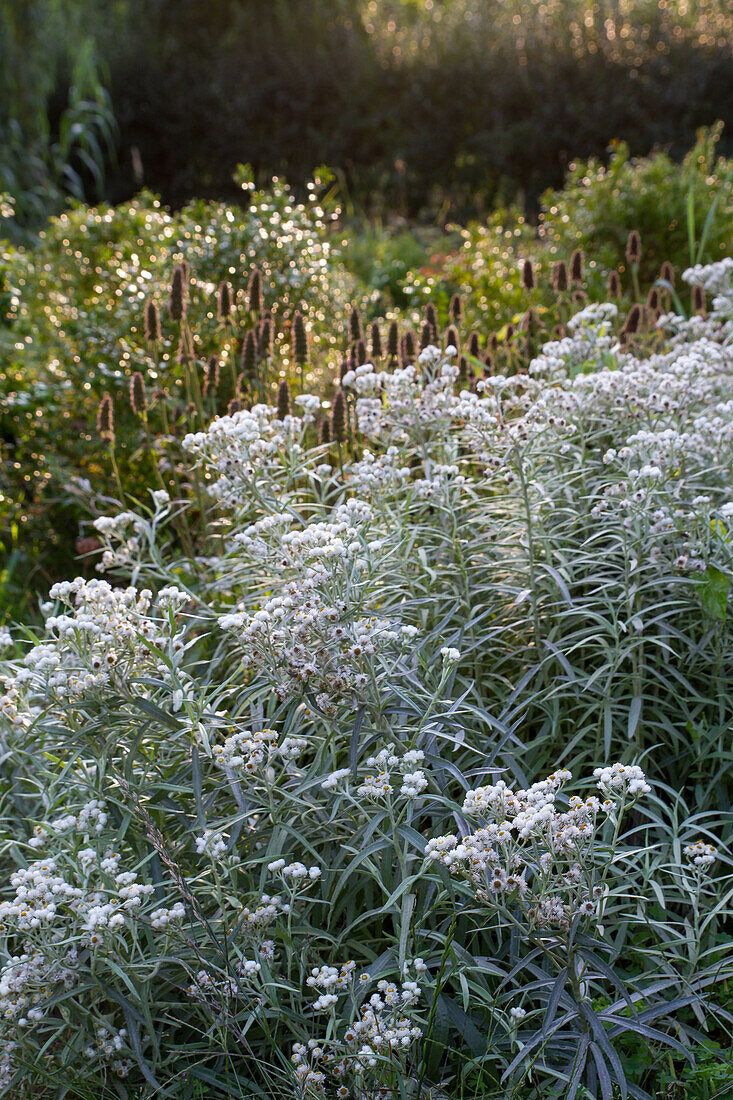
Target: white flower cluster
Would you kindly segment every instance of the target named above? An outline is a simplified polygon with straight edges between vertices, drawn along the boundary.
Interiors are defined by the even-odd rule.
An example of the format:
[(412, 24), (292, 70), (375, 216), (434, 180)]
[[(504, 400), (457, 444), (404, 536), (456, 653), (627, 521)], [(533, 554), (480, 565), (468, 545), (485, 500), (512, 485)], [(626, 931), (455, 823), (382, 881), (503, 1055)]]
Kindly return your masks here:
[(401, 987), (382, 979), (377, 985), (378, 992), (370, 997), (367, 1003), (362, 1006), (360, 1019), (353, 1023), (345, 1035), (346, 1042), (352, 1044), (354, 1060), (364, 1068), (375, 1068), (381, 1059), (388, 1059), (399, 1053), (407, 1050), (422, 1034), (422, 1030), (404, 1014), (405, 1010), (415, 1005), (422, 992), (417, 983), (410, 981), (403, 982)]
[(366, 447), (362, 452), (361, 459), (351, 464), (346, 471), (347, 481), (356, 493), (371, 500), (376, 500), (399, 493), (408, 483), (410, 476), (409, 467), (400, 464), (400, 450), (393, 446), (387, 448), (385, 452), (376, 455)]
[(651, 787), (646, 781), (643, 771), (637, 765), (625, 765), (618, 763), (608, 767), (595, 769), (593, 774), (597, 781), (598, 788), (610, 798), (615, 798), (622, 794), (634, 798), (640, 795), (650, 793)]
[(51, 836), (57, 836), (75, 832), (87, 842), (92, 834), (99, 835), (103, 832), (108, 820), (108, 816), (101, 801), (94, 798), (82, 806), (78, 813), (67, 813), (44, 824), (40, 824), (34, 827), (33, 835), (29, 840), (29, 846), (36, 849), (44, 846)]
[[(416, 767), (424, 761), (424, 752), (420, 750), (408, 750), (399, 755), (394, 749), (384, 748), (366, 760), (362, 768), (367, 770), (355, 792), (358, 797), (376, 801), (388, 799), (400, 795), (407, 799), (415, 799), (428, 788), (428, 779), (421, 767)], [(332, 772), (321, 784), (322, 789), (328, 791), (348, 789), (348, 780), (351, 775), (351, 769), (347, 768)]]
[(13, 1020), (19, 1028), (32, 1026), (44, 1018), (44, 1004), (52, 994), (54, 987), (61, 985), (68, 991), (73, 987), (77, 979), (77, 969), (78, 953), (76, 948), (69, 948), (65, 954), (47, 955), (40, 950), (28, 951), (17, 956), (9, 955), (0, 970), (0, 1017), (7, 1021)]
[(481, 817), (486, 823), (479, 829), (462, 837), (450, 834), (430, 839), (426, 846), (426, 857), (447, 867), (451, 873), (470, 881), (478, 899), (492, 905), (508, 897), (524, 904), (529, 922), (536, 924), (553, 924), (565, 928), (576, 914), (590, 918), (596, 911), (601, 889), (594, 881), (593, 858), (599, 812), (616, 813), (616, 799), (631, 800), (650, 790), (639, 767), (618, 765), (598, 770), (593, 774), (609, 797), (602, 803), (596, 796), (570, 796), (566, 811), (555, 806), (560, 787), (573, 777), (565, 768), (524, 790), (513, 791), (503, 780), (467, 792), (462, 809), (466, 815)]
[(307, 987), (324, 990), (313, 1004), (314, 1011), (324, 1011), (337, 1003), (339, 994), (348, 989), (352, 982), (356, 965), (354, 961), (349, 960), (339, 968), (331, 966), (323, 966), (319, 968), (313, 968), (306, 982)]
[[(245, 906), (241, 909), (239, 917), (243, 933), (254, 940), (258, 940), (264, 930), (274, 923), (280, 915), (287, 915), (291, 910), (290, 902), (283, 902), (279, 895), (262, 894), (254, 906)], [(262, 952), (264, 943), (271, 942), (265, 939), (261, 944), (260, 949)]]
[(185, 907), (182, 902), (177, 902), (171, 907), (162, 907), (155, 910), (150, 914), (150, 922), (153, 929), (159, 930), (167, 928), (171, 924), (180, 922), (185, 918), (186, 912)]
[(216, 861), (226, 853), (227, 847), (227, 842), (221, 833), (207, 828), (201, 835), (195, 838), (195, 846), (197, 854), (208, 854), (212, 860)]
[(104, 1025), (98, 1024), (96, 1028), (95, 1043), (84, 1049), (84, 1055), (87, 1060), (92, 1061), (99, 1058), (110, 1062), (115, 1073), (122, 1078), (127, 1077), (134, 1064), (130, 1058), (119, 1058), (120, 1053), (128, 1046), (127, 1040), (128, 1034), (124, 1028), (114, 1032)]
[(688, 860), (697, 867), (707, 867), (717, 860), (719, 854), (717, 848), (713, 845), (699, 840), (684, 846), (683, 853)]
[(268, 864), (268, 872), (275, 874), (279, 874), (284, 880), (288, 880), (296, 883), (300, 880), (308, 880), (313, 882), (319, 879), (322, 874), (322, 870), (318, 867), (314, 865), (309, 867), (298, 861), (288, 864), (285, 859), (281, 858)]
[(261, 964), (255, 960), (239, 959), (234, 965), (232, 974), (227, 975), (200, 969), (195, 976), (195, 980), (190, 984), (187, 991), (190, 996), (198, 1000), (227, 998), (232, 999), (247, 996), (253, 997), (259, 1000), (259, 995), (255, 981), (261, 973)]
[(312, 414), (306, 414), (303, 418), (288, 416), (283, 420), (277, 419), (277, 409), (259, 403), (251, 409), (215, 419), (206, 431), (187, 435), (183, 440), (183, 447), (216, 476), (207, 483), (207, 491), (221, 503), (228, 506), (237, 506), (247, 501), (260, 484), (268, 482), (303, 453), (302, 437)]
[[(56, 614), (49, 614), (45, 622), (46, 640), (34, 646), (15, 668), (12, 678), (6, 678), (4, 695), (0, 696), (0, 714), (18, 728), (28, 727), (40, 712), (40, 707), (52, 703), (62, 715), (67, 702), (92, 695), (99, 696), (118, 678), (134, 668), (136, 672), (154, 672), (159, 680), (174, 685), (170, 667), (178, 662), (182, 645), (175, 621), (168, 616), (167, 609), (179, 607), (188, 597), (172, 587), (162, 590), (162, 599), (156, 611), (151, 590), (131, 587), (115, 589), (106, 581), (77, 578), (71, 582), (62, 582), (52, 587), (46, 612), (52, 611), (56, 600), (67, 608)], [(167, 662), (159, 659), (152, 650), (153, 645), (170, 654)]]
[[(422, 1029), (407, 1015), (420, 999), (421, 989), (415, 981), (406, 980), (401, 985), (381, 979), (377, 984), (377, 990), (361, 1008), (359, 1018), (350, 1024), (341, 1041), (333, 1038), (293, 1044), (291, 1058), (301, 1089), (320, 1096), (329, 1076), (339, 1083), (334, 1091), (337, 1098), (353, 1095), (344, 1080), (353, 1075), (359, 1080), (359, 1096), (379, 1095), (378, 1072), (380, 1064), (399, 1065), (403, 1067), (407, 1051), (422, 1034)], [(308, 980), (308, 986), (341, 992), (353, 985), (354, 963), (350, 961), (340, 968), (330, 967), (315, 968)], [(319, 997), (314, 1006), (318, 1012), (329, 1008), (338, 1000), (337, 993), (326, 992)], [(365, 1076), (375, 1069), (375, 1094), (364, 1090)], [(370, 982), (369, 974), (362, 974), (360, 985)]]
[(224, 769), (241, 770), (247, 773), (255, 773), (263, 767), (271, 765), (278, 758), (282, 761), (296, 760), (309, 746), (308, 739), (286, 735), (280, 742), (278, 732), (268, 728), (263, 728), (255, 731), (244, 730), (231, 735), (222, 743), (214, 745), (212, 752), (216, 764)]

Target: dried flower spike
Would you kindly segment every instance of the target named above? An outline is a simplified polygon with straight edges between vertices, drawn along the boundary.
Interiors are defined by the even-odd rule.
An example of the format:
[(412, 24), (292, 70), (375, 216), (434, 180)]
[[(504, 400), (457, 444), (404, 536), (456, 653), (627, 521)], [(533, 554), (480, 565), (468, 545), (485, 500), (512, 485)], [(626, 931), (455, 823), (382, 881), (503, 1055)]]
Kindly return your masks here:
[(232, 308), (232, 289), (230, 283), (224, 279), (219, 286), (217, 296), (217, 311), (218, 317), (222, 320), (226, 320), (230, 315)]
[(552, 285), (554, 290), (558, 293), (564, 292), (568, 289), (569, 281), (568, 269), (565, 261), (561, 260), (553, 264), (552, 273)]
[(521, 275), (523, 287), (528, 290), (534, 289), (535, 285), (535, 278), (533, 266), (530, 259), (525, 259), (522, 265), (522, 271)]
[(393, 320), (390, 324), (388, 329), (387, 348), (387, 354), (391, 359), (396, 359), (399, 354), (400, 344), (399, 327), (398, 322)]
[(304, 320), (300, 311), (296, 311), (293, 317), (292, 326), (292, 341), (293, 357), (296, 363), (302, 367), (308, 362), (309, 354), (308, 336)]
[(349, 321), (349, 328), (350, 342), (353, 343), (361, 340), (363, 335), (360, 315), (356, 306), (353, 306), (350, 312)]
[(262, 280), (261, 274), (258, 268), (255, 267), (251, 272), (246, 292), (246, 302), (247, 310), (253, 315), (258, 317), (262, 314), (264, 306)]
[(280, 383), (278, 390), (277, 401), (277, 416), (279, 420), (283, 420), (290, 415), (291, 410), (290, 397), (290, 389), (287, 380), (283, 379)]
[(130, 382), (130, 402), (132, 410), (136, 415), (141, 416), (147, 411), (147, 397), (144, 379), (141, 372), (135, 372), (132, 376)]
[(608, 276), (607, 287), (607, 294), (610, 299), (616, 299), (620, 298), (622, 290), (621, 280), (618, 271), (612, 270)]
[(584, 276), (585, 257), (582, 249), (576, 249), (571, 256), (570, 273), (570, 282), (574, 284), (582, 283)]
[(640, 262), (642, 252), (641, 239), (639, 232), (633, 229), (629, 234), (627, 241), (625, 253), (628, 262), (633, 265)]
[(241, 368), (244, 378), (249, 382), (254, 381), (257, 376), (258, 354), (258, 349), (256, 336), (254, 330), (249, 329), (246, 333), (242, 349), (241, 362)]
[(110, 442), (114, 441), (114, 421), (113, 402), (110, 394), (105, 394), (102, 399), (98, 408), (97, 419), (97, 430), (101, 438)]
[(331, 436), (334, 441), (339, 444), (344, 442), (346, 438), (346, 403), (343, 389), (339, 389), (336, 394), (333, 405), (331, 419)]
[(706, 311), (706, 296), (704, 288), (698, 284), (694, 284), (692, 292), (693, 311), (698, 314), (704, 315)]
[(381, 335), (379, 325), (376, 321), (372, 323), (370, 330), (371, 354), (373, 359), (377, 359), (381, 358), (383, 353)]
[(144, 321), (144, 331), (145, 339), (148, 343), (154, 344), (161, 340), (161, 333), (160, 316), (157, 304), (152, 299), (148, 299), (145, 304)]
[(181, 261), (174, 269), (170, 286), (169, 299), (169, 311), (171, 318), (175, 321), (180, 321), (185, 317), (187, 308), (188, 282), (188, 265)]
[(462, 301), (460, 294), (456, 293), (451, 298), (449, 308), (449, 315), (452, 322), (457, 325), (459, 324), (463, 314)]
[(674, 288), (675, 284), (675, 275), (674, 268), (670, 261), (664, 261), (661, 266), (659, 274), (659, 279), (669, 284), (670, 287)]

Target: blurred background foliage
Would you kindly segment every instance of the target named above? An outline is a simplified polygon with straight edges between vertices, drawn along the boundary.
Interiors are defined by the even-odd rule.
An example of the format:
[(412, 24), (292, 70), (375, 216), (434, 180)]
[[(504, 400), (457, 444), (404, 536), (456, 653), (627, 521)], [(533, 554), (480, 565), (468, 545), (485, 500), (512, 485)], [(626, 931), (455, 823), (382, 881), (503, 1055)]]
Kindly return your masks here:
[(277, 172), (300, 188), (323, 162), (338, 172), (342, 189), (372, 214), (466, 218), (487, 213), (497, 201), (520, 201), (533, 214), (544, 189), (560, 186), (570, 160), (604, 155), (610, 139), (624, 140), (633, 156), (664, 144), (678, 158), (692, 145), (697, 128), (720, 118), (727, 126), (724, 149), (730, 153), (733, 116), (733, 9), (727, 0), (378, 0), (113, 0), (0, 0), (0, 188), (17, 198), (16, 221), (25, 225), (39, 214), (43, 200), (53, 210), (59, 186), (76, 195), (85, 184), (94, 198), (125, 199), (145, 185), (176, 207), (193, 196), (237, 199), (231, 171), (238, 162), (252, 164), (259, 184)]

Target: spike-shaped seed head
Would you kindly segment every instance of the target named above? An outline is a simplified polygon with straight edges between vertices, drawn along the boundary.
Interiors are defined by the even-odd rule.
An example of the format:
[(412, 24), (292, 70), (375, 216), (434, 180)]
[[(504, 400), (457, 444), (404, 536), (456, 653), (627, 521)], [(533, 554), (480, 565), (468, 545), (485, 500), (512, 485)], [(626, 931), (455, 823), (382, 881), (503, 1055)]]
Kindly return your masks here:
[(571, 283), (576, 284), (582, 282), (584, 277), (585, 256), (582, 249), (576, 249), (571, 256), (570, 273), (570, 279)]
[(634, 303), (629, 311), (623, 327), (627, 335), (632, 335), (638, 332), (642, 323), (642, 310), (638, 303)]
[(130, 380), (130, 402), (132, 410), (136, 415), (141, 416), (146, 412), (148, 407), (147, 396), (144, 379), (142, 373), (138, 371), (133, 374)]
[(387, 355), (393, 359), (399, 355), (400, 345), (400, 341), (399, 326), (397, 320), (391, 321), (388, 329), (387, 348)]
[(359, 366), (364, 365), (367, 361), (367, 349), (365, 341), (363, 339), (359, 339), (356, 343), (354, 350), (357, 365)]
[(363, 335), (361, 319), (359, 311), (357, 307), (353, 306), (350, 312), (349, 319), (349, 338), (351, 343), (361, 340)]
[(302, 367), (307, 364), (309, 356), (309, 351), (308, 336), (304, 319), (299, 310), (294, 313), (292, 324), (292, 341), (293, 357), (296, 363)]
[(637, 230), (632, 230), (629, 234), (627, 241), (625, 253), (628, 262), (633, 265), (637, 265), (641, 261), (642, 249), (641, 236)]
[(421, 326), (420, 335), (420, 349), (421, 351), (432, 344), (432, 326), (426, 321), (424, 321)]
[(161, 333), (160, 316), (158, 306), (150, 297), (145, 303), (144, 320), (144, 331), (145, 339), (149, 344), (154, 344), (160, 341), (161, 337)]
[(171, 281), (169, 295), (169, 311), (171, 318), (175, 321), (180, 321), (185, 317), (187, 308), (188, 286), (188, 265), (183, 261), (174, 268)]
[(339, 444), (344, 442), (346, 438), (346, 403), (343, 389), (339, 389), (335, 396), (332, 410), (331, 421), (331, 436), (334, 441)]
[(320, 440), (321, 444), (326, 445), (330, 444), (331, 440), (331, 426), (328, 418), (324, 418), (320, 425)]
[(653, 286), (649, 291), (646, 303), (647, 308), (655, 314), (660, 309), (660, 301), (658, 288)]
[(698, 314), (704, 315), (706, 311), (706, 296), (705, 289), (699, 284), (695, 284), (692, 291), (693, 311)]
[(659, 276), (660, 280), (664, 281), (670, 285), (673, 289), (675, 285), (675, 273), (674, 268), (670, 261), (664, 261), (661, 266)]
[(227, 415), (232, 416), (241, 411), (243, 407), (242, 401), (237, 398), (233, 398), (229, 403), (227, 409)]
[(612, 270), (609, 274), (607, 282), (607, 294), (610, 299), (617, 299), (621, 296), (622, 286), (620, 276), (617, 270)]
[(449, 315), (452, 322), (457, 325), (460, 323), (463, 313), (462, 299), (459, 293), (455, 293), (451, 298), (449, 308)]
[(255, 381), (257, 376), (258, 352), (257, 339), (254, 330), (250, 329), (246, 333), (243, 344), (241, 359), (241, 367), (242, 373), (247, 381)]
[(290, 415), (291, 410), (290, 395), (290, 389), (287, 380), (283, 379), (280, 383), (278, 390), (277, 401), (277, 416), (279, 420), (283, 420)]
[(371, 325), (370, 331), (371, 353), (373, 359), (377, 359), (381, 358), (383, 353), (382, 346), (382, 341), (380, 328), (378, 323), (375, 320)]
[(97, 431), (102, 439), (110, 442), (114, 442), (114, 418), (113, 403), (111, 395), (107, 393), (103, 397), (98, 408), (97, 417)]
[(219, 319), (226, 320), (229, 316), (232, 310), (233, 301), (232, 296), (232, 289), (230, 283), (225, 280), (220, 283), (217, 294), (217, 312)]
[(527, 290), (532, 290), (535, 286), (535, 276), (532, 261), (529, 259), (525, 259), (522, 265), (521, 277), (523, 287)]
[(455, 326), (449, 326), (445, 333), (445, 347), (453, 346), (457, 351), (460, 346), (460, 342), (457, 330)]
[(261, 272), (257, 267), (253, 267), (250, 275), (246, 292), (246, 304), (248, 312), (257, 317), (261, 315), (264, 307), (263, 288)]
[(480, 358), (480, 336), (478, 332), (474, 330), (470, 334), (468, 342), (468, 354), (476, 359)]
[(559, 260), (553, 265), (552, 272), (552, 285), (554, 290), (558, 293), (563, 293), (568, 290), (569, 280), (569, 276), (567, 264), (564, 260)]

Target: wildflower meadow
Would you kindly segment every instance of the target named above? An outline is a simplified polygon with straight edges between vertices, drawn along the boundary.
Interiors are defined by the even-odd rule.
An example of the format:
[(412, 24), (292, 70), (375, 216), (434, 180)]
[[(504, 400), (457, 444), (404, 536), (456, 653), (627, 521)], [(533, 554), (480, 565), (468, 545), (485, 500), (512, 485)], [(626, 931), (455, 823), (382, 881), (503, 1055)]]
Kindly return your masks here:
[(0, 0), (0, 1099), (30, 1100), (733, 1100), (733, 161), (730, 156), (731, 16), (726, 4), (587, 0), (315, 0), (311, 2)]
[[(621, 318), (614, 302), (590, 303), (573, 314), (562, 337), (545, 343), (523, 371), (497, 374), (460, 344), (458, 301), (449, 327), (425, 328), (421, 348), (373, 328), (371, 356), (344, 365), (328, 416), (320, 398), (283, 379), (273, 404), (253, 398), (197, 426), (179, 440), (185, 479), (168, 477), (94, 519), (99, 574), (55, 583), (23, 640), (4, 632), (3, 696), (2, 1086), (10, 1090), (73, 1082), (73, 1095), (297, 1097), (646, 1097), (700, 1051), (724, 1042), (731, 1021), (730, 722), (728, 593), (732, 563), (733, 258), (685, 270), (682, 281), (706, 311), (658, 313), (653, 328)], [(187, 332), (187, 267), (174, 271), (168, 308)], [(102, 401), (99, 428), (114, 454), (114, 403)], [(308, 335), (295, 321), (296, 359), (308, 356)], [(357, 309), (348, 320), (354, 344), (364, 343)], [(146, 380), (139, 375), (132, 399), (145, 408)]]

